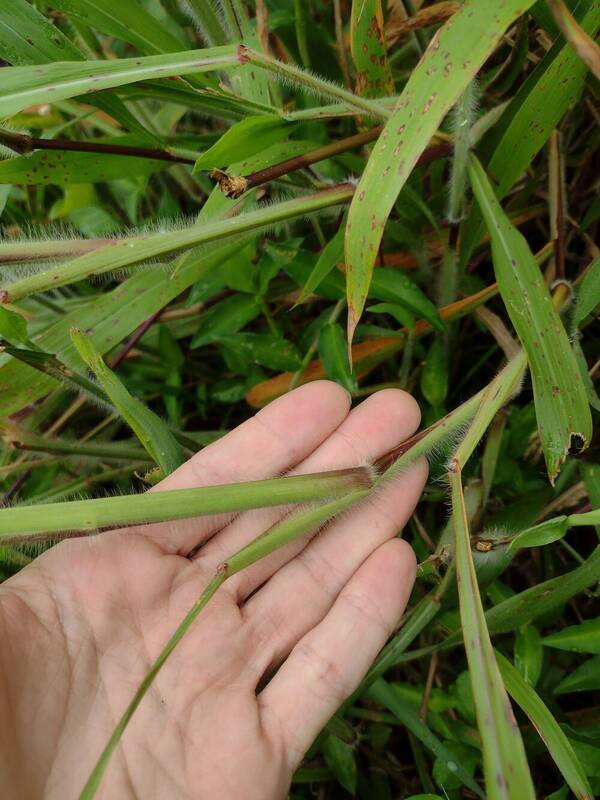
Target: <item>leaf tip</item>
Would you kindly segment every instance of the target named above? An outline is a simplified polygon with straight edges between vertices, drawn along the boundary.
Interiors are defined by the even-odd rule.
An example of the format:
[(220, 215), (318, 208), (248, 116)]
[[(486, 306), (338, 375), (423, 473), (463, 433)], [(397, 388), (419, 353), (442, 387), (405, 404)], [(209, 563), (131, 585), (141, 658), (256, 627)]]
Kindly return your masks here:
[(352, 305), (348, 306), (347, 331), (348, 359), (351, 369), (353, 364), (352, 355), (352, 344), (353, 338), (358, 322), (358, 318)]

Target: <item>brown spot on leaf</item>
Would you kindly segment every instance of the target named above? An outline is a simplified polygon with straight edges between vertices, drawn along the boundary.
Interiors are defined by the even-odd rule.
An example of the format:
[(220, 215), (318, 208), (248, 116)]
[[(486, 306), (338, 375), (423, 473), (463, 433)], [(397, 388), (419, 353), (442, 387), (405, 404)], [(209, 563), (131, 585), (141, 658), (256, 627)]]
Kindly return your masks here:
[(423, 113), (426, 114), (430, 109), (437, 95), (437, 92), (433, 92), (430, 96), (426, 102), (423, 107)]

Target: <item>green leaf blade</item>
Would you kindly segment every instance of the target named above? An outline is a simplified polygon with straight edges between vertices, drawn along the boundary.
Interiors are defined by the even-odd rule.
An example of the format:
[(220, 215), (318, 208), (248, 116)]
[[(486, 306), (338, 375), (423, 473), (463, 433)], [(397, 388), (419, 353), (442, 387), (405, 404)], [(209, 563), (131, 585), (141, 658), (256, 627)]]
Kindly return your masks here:
[(532, 687), (528, 685), (515, 668), (502, 654), (496, 651), (496, 657), (501, 674), (508, 691), (515, 701), (528, 716), (547, 746), (549, 752), (564, 778), (576, 796), (580, 800), (592, 800), (594, 795), (585, 772), (571, 744), (552, 714)]
[[(565, 114), (576, 102), (582, 91), (586, 77), (586, 68), (572, 48), (559, 37), (513, 98), (499, 121), (484, 139), (479, 149), (486, 171), (492, 180), (497, 195), (500, 200), (526, 170)], [(467, 263), (474, 249), (481, 239), (485, 228), (482, 216), (477, 207), (473, 207), (461, 229), (460, 259), (463, 264)], [(580, 0), (576, 8), (576, 16), (587, 33), (594, 36), (600, 26), (600, 4)]]
[(221, 334), (216, 337), (216, 341), (229, 347), (233, 350), (240, 352), (256, 363), (268, 368), (276, 370), (293, 371), (301, 367), (302, 361), (299, 351), (293, 344), (286, 340), (269, 334), (238, 333), (236, 334)]
[(468, 168), (473, 190), (480, 206), (492, 241), (492, 256), (500, 292), (511, 320), (527, 354), (531, 371), (537, 420), (549, 477), (553, 483), (568, 453), (576, 447), (578, 452), (588, 446), (592, 432), (592, 419), (584, 384), (567, 335), (538, 265), (521, 233), (515, 228), (503, 210), (479, 161), (472, 156)]
[(77, 59), (82, 57), (80, 52), (59, 29), (25, 0), (4, 0), (0, 13), (0, 56), (11, 64), (20, 65), (50, 61)]
[(328, 376), (333, 380), (339, 383), (351, 393), (356, 390), (357, 386), (356, 378), (353, 374), (349, 360), (347, 347), (342, 327), (337, 323), (330, 323), (323, 326), (320, 332), (318, 348)]
[(237, 52), (235, 47), (226, 46), (209, 49), (188, 51), (180, 53), (103, 61), (71, 61), (29, 66), (5, 67), (3, 71), (3, 80), (0, 92), (0, 117), (11, 117), (31, 104), (63, 100), (88, 92), (95, 92), (149, 79), (163, 78), (186, 74), (194, 74), (228, 68), (237, 64)]
[(567, 674), (559, 684), (555, 687), (554, 692), (557, 696), (571, 692), (592, 691), (600, 689), (600, 654), (587, 660), (573, 671)]
[(576, 301), (573, 316), (573, 324), (577, 326), (600, 304), (600, 257), (590, 264), (576, 290)]
[(121, 415), (130, 426), (142, 444), (161, 469), (164, 475), (168, 475), (184, 463), (185, 459), (182, 449), (164, 422), (142, 402), (131, 395), (113, 371), (108, 368), (90, 338), (77, 329), (72, 329), (71, 338), (81, 357), (93, 372)]
[[(81, 152), (49, 152), (45, 150), (37, 150), (29, 155), (0, 161), (0, 184), (53, 185), (65, 185), (102, 182), (122, 178), (125, 173), (129, 176), (147, 176), (172, 166), (171, 162), (142, 157)], [(136, 135), (109, 137), (90, 141), (102, 144), (111, 144), (127, 146), (153, 146), (155, 143), (142, 140)]]
[(482, 738), (484, 771), (486, 782), (486, 797), (490, 800), (535, 800), (535, 794), (522, 740), (495, 658), (481, 600), (471, 549), (469, 529), (461, 483), (460, 470), (450, 474), (453, 513), (452, 518), (455, 531), (455, 552), (458, 590), (463, 637), (469, 666), (469, 671), (479, 732)]
[(542, 644), (545, 646), (573, 652), (584, 653), (600, 654), (600, 616), (598, 618), (582, 622), (582, 623), (564, 628), (556, 633), (546, 636), (542, 640)]
[(344, 787), (353, 797), (356, 791), (357, 771), (357, 767), (353, 749), (350, 745), (343, 741), (339, 737), (329, 734), (323, 744), (323, 755), (327, 765), (342, 787)]
[(383, 267), (375, 270), (373, 274), (369, 290), (369, 295), (385, 302), (397, 303), (405, 307), (410, 314), (427, 321), (436, 330), (440, 332), (444, 331), (444, 325), (435, 306), (413, 280), (397, 269)]
[(186, 43), (184, 38), (175, 35), (163, 25), (139, 3), (134, 0), (79, 0), (75, 3), (70, 0), (53, 0), (53, 6), (63, 11), (72, 18), (105, 34), (133, 44), (141, 53), (150, 55), (184, 50)]
[(375, 97), (394, 94), (394, 83), (388, 60), (381, 0), (353, 0), (351, 16), (351, 53), (357, 71), (356, 88), (357, 94), (367, 97)]
[(307, 297), (315, 291), (326, 277), (335, 267), (337, 263), (343, 261), (344, 253), (344, 229), (342, 225), (336, 233), (325, 246), (319, 255), (314, 267), (306, 281), (296, 304), (298, 305), (305, 301)]
[(240, 160), (251, 157), (286, 138), (294, 127), (292, 124), (273, 114), (261, 116), (250, 116), (235, 124), (226, 131), (215, 144), (203, 153), (197, 160), (194, 167), (194, 172), (204, 171), (214, 168), (225, 167)]
[(499, 6), (477, 0), (467, 0), (455, 15), (438, 31), (416, 69), (412, 73), (402, 93), (395, 112), (386, 124), (371, 154), (350, 208), (346, 233), (347, 293), (348, 303), (348, 340), (352, 340), (354, 330), (362, 313), (370, 284), (373, 268), (387, 218), (401, 189), (444, 116), (462, 93), (487, 57), (494, 49), (506, 28), (532, 4), (526, 0), (511, 0)]
[(464, 767), (456, 763), (455, 756), (421, 719), (418, 713), (410, 708), (403, 697), (396, 691), (394, 686), (379, 677), (367, 691), (367, 696), (389, 709), (417, 738), (461, 780), (463, 784), (480, 797), (484, 796), (480, 787)]
[(509, 543), (508, 551), (516, 551), (522, 548), (537, 547), (550, 544), (563, 538), (567, 533), (569, 526), (567, 517), (563, 515), (545, 521), (523, 531), (516, 535), (514, 539)]

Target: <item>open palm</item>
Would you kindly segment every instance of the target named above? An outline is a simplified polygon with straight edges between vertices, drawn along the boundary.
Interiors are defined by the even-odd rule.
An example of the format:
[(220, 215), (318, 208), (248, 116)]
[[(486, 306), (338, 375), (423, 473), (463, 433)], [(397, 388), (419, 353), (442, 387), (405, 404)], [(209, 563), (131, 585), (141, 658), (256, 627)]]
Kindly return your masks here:
[[(315, 736), (360, 680), (402, 614), (414, 580), (415, 561), (409, 546), (395, 537), (413, 511), (427, 474), (423, 461), (311, 540), (293, 543), (232, 578), (219, 591), (165, 665), (134, 716), (108, 768), (98, 796), (104, 798), (194, 798), (262, 800), (285, 797), (292, 775)], [(278, 519), (283, 510), (270, 508), (229, 517), (221, 516), (131, 528), (62, 542), (0, 587), (0, 706), (0, 776), (5, 800), (76, 799), (112, 730), (151, 665), (220, 562)], [(337, 385), (321, 381), (301, 388), (276, 401), (220, 441), (203, 450), (156, 488), (171, 489), (265, 478), (291, 471), (310, 472), (352, 466), (378, 458), (412, 433), (419, 423), (419, 412), (412, 398), (397, 389), (378, 392), (349, 413), (349, 399)]]

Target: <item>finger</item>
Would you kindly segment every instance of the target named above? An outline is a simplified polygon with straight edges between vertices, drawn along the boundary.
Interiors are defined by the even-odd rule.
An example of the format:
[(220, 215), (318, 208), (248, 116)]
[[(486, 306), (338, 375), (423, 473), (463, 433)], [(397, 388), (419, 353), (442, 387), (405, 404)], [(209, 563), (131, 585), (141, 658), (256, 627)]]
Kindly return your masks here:
[[(400, 390), (384, 390), (373, 395), (353, 409), (336, 431), (317, 449), (294, 469), (291, 474), (305, 473), (349, 467), (371, 462), (395, 447), (416, 430), (420, 420), (419, 407), (411, 396)], [(197, 560), (210, 571), (280, 519), (287, 510), (280, 507), (253, 511), (238, 518), (203, 547)], [(303, 548), (310, 537), (298, 540), (272, 554), (228, 581), (228, 589), (234, 593), (239, 601), (244, 599)]]
[[(316, 381), (305, 385), (274, 401), (227, 435), (202, 450), (154, 488), (158, 491), (206, 486), (269, 478), (287, 471), (309, 454), (336, 429), (349, 412), (350, 396), (338, 385), (329, 381)], [(138, 531), (158, 543), (165, 552), (185, 555), (229, 521), (233, 515), (208, 516), (140, 527)]]
[(300, 638), (323, 619), (350, 578), (375, 549), (396, 536), (410, 518), (422, 492), (426, 480), (428, 469), (426, 459), (421, 459), (407, 471), (358, 506), (354, 513), (343, 515), (314, 539), (294, 558), (277, 572), (241, 609), (262, 661), (259, 665), (266, 671), (280, 663)]
[(401, 617), (409, 597), (415, 577), (416, 561), (411, 547), (397, 538), (382, 545), (362, 565), (345, 587), (324, 620), (300, 640), (278, 672), (258, 697), (263, 730), (274, 740), (283, 739), (291, 769), (295, 769), (319, 732), (341, 704), (356, 688)]

